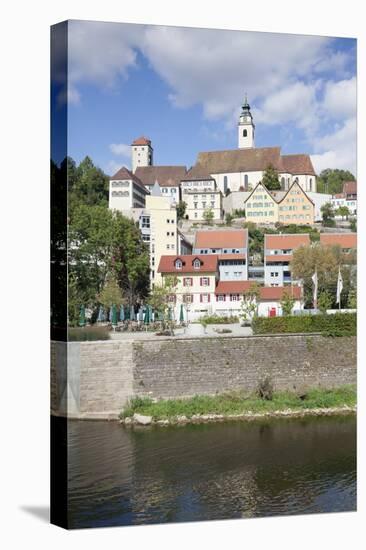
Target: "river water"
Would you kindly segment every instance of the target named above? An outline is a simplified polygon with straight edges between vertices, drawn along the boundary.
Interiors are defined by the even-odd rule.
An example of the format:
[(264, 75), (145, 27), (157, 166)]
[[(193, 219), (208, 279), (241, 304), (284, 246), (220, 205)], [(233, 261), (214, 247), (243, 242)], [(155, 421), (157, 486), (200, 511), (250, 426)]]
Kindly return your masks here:
[(354, 416), (345, 416), (220, 423), (171, 427), (125, 428), (117, 422), (69, 421), (68, 437), (69, 459), (69, 520), (71, 528), (242, 518), (326, 512), (351, 511), (356, 510), (356, 421)]

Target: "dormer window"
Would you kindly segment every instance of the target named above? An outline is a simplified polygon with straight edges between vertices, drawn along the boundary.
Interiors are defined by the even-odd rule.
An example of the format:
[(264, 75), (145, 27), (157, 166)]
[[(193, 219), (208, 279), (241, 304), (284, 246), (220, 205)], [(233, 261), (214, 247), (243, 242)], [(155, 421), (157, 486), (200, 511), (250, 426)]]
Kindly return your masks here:
[(196, 269), (200, 269), (201, 265), (201, 261), (197, 258), (196, 258), (193, 263), (193, 268)]
[(179, 259), (178, 258), (175, 262), (175, 266), (177, 270), (178, 269), (181, 270), (182, 268), (182, 261)]

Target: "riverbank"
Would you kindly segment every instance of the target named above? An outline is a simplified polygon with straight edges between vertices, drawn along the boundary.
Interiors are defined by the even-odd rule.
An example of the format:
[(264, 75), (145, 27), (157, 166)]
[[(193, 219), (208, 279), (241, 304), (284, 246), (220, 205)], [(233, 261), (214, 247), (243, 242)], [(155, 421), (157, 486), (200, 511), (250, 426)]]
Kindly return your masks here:
[(333, 389), (310, 389), (304, 393), (286, 392), (273, 392), (269, 399), (262, 398), (255, 394), (245, 395), (241, 392), (233, 392), (211, 396), (198, 395), (187, 399), (172, 399), (155, 401), (149, 398), (133, 398), (121, 413), (120, 418), (125, 425), (138, 424), (148, 425), (152, 424), (163, 425), (233, 420), (239, 419), (246, 420), (269, 417), (292, 417), (329, 415), (340, 414), (354, 414), (356, 410), (357, 391), (355, 386), (348, 385)]

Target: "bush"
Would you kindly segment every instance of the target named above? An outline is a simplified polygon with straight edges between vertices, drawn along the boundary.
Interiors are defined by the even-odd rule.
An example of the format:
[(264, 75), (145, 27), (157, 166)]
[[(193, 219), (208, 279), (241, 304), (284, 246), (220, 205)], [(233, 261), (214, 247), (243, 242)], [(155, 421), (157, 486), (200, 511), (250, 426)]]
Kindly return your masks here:
[(92, 326), (94, 327), (72, 328), (68, 329), (68, 341), (91, 341), (106, 340), (110, 339), (110, 330), (106, 327), (98, 327)]
[(262, 399), (270, 401), (273, 399), (274, 388), (271, 380), (268, 376), (261, 380), (260, 380), (258, 384), (257, 395)]
[(238, 323), (240, 319), (236, 316), (229, 316), (231, 317), (225, 316), (212, 315), (208, 316), (205, 316), (200, 319), (200, 323), (203, 325), (212, 324), (225, 324)]
[(355, 336), (357, 329), (357, 317), (356, 313), (337, 313), (333, 314), (303, 315), (298, 316), (274, 317), (270, 318), (258, 317), (252, 320), (252, 324), (253, 334), (259, 334), (290, 333), (296, 333), (319, 332), (326, 336)]

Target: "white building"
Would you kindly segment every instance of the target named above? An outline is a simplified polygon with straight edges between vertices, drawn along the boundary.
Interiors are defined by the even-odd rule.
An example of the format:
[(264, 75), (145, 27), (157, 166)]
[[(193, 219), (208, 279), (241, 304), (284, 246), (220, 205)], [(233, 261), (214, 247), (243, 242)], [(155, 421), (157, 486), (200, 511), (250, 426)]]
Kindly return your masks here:
[(292, 278), (291, 269), (291, 262), (293, 255), (293, 251), (302, 246), (310, 246), (310, 238), (309, 234), (265, 234), (264, 245), (264, 285), (271, 287), (282, 287), (290, 284), (294, 282)]
[(324, 193), (308, 192), (307, 193), (308, 197), (311, 199), (314, 204), (314, 221), (320, 221), (322, 220), (322, 216), (321, 207), (325, 204), (331, 202), (332, 198), (332, 195)]
[(145, 205), (145, 199), (149, 192), (140, 180), (126, 168), (122, 167), (119, 171), (110, 178), (109, 187), (109, 208), (121, 211), (121, 212), (125, 213), (135, 208), (143, 208)]
[(222, 199), (223, 199), (221, 191), (216, 188), (216, 182), (210, 175), (199, 173), (193, 169), (190, 169), (181, 181), (181, 194), (182, 201), (186, 203), (186, 218), (191, 220), (200, 221), (205, 220), (205, 212), (209, 210), (212, 211), (214, 220), (219, 220), (223, 218)]

